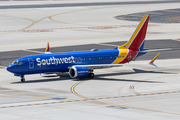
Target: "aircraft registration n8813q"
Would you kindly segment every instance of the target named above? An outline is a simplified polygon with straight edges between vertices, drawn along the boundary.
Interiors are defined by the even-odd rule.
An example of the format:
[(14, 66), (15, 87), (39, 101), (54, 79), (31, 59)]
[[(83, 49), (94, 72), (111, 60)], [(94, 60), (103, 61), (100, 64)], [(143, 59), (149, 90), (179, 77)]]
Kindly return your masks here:
[[(14, 73), (15, 76), (17, 76), (21, 77), (21, 81), (24, 82), (25, 80), (24, 76), (30, 74), (47, 73), (68, 72), (70, 77), (73, 78), (88, 77), (93, 78), (94, 76), (93, 70), (96, 69), (108, 68), (113, 67), (123, 66), (123, 64), (127, 63), (146, 53), (147, 53), (148, 49), (144, 49), (144, 42), (148, 25), (149, 17), (151, 16), (147, 15), (144, 15), (144, 16), (139, 24), (136, 29), (129, 41), (123, 45), (118, 47), (114, 49), (103, 50), (93, 49), (89, 51), (68, 52), (62, 53), (51, 53), (49, 49), (49, 42), (47, 45), (46, 49), (45, 54), (41, 54), (28, 56), (23, 57), (16, 60), (10, 65), (7, 68), (8, 71)], [(156, 59), (158, 55), (149, 63), (153, 64), (154, 60)]]

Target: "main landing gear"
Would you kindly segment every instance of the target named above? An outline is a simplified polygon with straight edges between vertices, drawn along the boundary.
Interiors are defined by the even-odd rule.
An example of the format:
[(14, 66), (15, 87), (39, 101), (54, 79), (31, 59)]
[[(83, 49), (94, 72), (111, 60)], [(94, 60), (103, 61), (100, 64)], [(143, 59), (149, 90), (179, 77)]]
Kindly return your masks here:
[(94, 73), (89, 73), (88, 77), (90, 78), (94, 78)]
[(21, 82), (25, 82), (25, 80), (24, 76), (22, 77), (21, 78)]
[(92, 78), (93, 80), (94, 76), (93, 70), (90, 70), (88, 76), (88, 78)]

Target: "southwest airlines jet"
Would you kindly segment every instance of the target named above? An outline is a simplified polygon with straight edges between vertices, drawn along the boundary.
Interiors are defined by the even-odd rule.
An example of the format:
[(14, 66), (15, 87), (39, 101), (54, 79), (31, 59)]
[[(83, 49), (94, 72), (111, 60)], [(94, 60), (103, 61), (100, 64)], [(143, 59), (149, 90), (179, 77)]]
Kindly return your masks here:
[[(29, 74), (46, 73), (68, 72), (70, 77), (73, 78), (88, 77), (93, 78), (94, 76), (93, 70), (96, 69), (115, 67), (121, 66), (124, 64), (136, 59), (138, 57), (146, 53), (147, 53), (148, 49), (144, 49), (144, 42), (148, 25), (149, 18), (150, 16), (149, 15), (145, 15), (142, 19), (132, 36), (128, 42), (123, 45), (118, 47), (114, 49), (103, 50), (93, 49), (89, 51), (70, 52), (60, 53), (51, 53), (49, 49), (49, 42), (47, 45), (46, 49), (45, 54), (41, 54), (28, 56), (23, 57), (16, 60), (10, 65), (7, 68), (8, 71), (13, 73), (16, 77), (17, 76), (21, 77), (21, 82), (24, 82), (25, 80), (24, 76)], [(154, 60), (156, 59), (158, 55), (149, 63), (153, 64)]]

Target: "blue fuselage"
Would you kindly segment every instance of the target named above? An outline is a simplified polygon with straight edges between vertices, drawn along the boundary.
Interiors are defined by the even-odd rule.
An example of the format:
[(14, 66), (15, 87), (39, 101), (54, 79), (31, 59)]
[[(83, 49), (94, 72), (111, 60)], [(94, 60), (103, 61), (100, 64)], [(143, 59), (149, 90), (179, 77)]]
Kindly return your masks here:
[(45, 73), (50, 72), (68, 72), (69, 68), (74, 65), (82, 65), (101, 64), (110, 64), (114, 61), (115, 61), (119, 54), (119, 50), (117, 49), (110, 49), (108, 50), (87, 51), (73, 52), (60, 53), (46, 54), (41, 54), (28, 56), (20, 58), (16, 60), (10, 65), (8, 66), (7, 70), (17, 75), (21, 75), (20, 76), (27, 74)]

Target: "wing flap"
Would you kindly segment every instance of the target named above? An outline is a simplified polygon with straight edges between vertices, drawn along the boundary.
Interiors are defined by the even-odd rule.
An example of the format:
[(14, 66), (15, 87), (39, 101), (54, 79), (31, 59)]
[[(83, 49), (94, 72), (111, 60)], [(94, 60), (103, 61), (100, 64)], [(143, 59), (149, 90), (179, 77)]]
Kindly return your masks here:
[(121, 64), (97, 64), (93, 65), (76, 65), (74, 66), (79, 66), (88, 68), (89, 70), (98, 69), (108, 68), (115, 67), (120, 67), (124, 65)]

